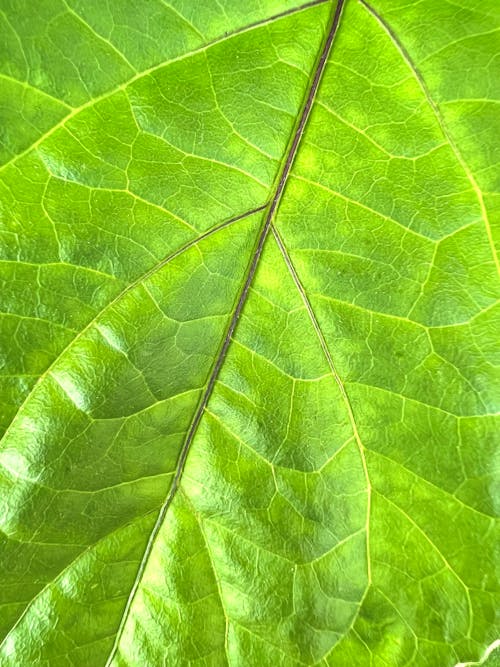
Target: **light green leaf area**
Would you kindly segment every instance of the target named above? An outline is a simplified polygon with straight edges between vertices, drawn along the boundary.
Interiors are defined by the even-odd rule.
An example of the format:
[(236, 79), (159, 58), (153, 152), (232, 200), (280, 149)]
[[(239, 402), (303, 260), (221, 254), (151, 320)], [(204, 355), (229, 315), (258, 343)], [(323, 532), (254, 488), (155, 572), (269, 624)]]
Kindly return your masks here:
[[(479, 663), (500, 635), (498, 620), (499, 400), (499, 314), (500, 172), (497, 165), (500, 130), (500, 5), (497, 0), (368, 0), (265, 0), (151, 0), (134, 5), (124, 0), (0, 0), (0, 427), (0, 666), (5, 667), (154, 667), (164, 665), (218, 666), (449, 667)], [(483, 664), (496, 665), (498, 650)]]

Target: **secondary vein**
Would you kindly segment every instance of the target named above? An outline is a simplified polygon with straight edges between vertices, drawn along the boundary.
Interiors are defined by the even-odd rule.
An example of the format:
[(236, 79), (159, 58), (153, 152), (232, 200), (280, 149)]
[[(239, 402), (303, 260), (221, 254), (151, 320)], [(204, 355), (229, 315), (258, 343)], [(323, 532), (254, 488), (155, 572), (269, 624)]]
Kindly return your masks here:
[(329, 348), (311, 304), (290, 257), (277, 230), (273, 227), (273, 234), (284, 260), (307, 310), (312, 324), (322, 349), (332, 375), (339, 389), (347, 411), (353, 434), (355, 440), (359, 451), (366, 483), (367, 495), (367, 507), (365, 524), (367, 561), (367, 577), (368, 583), (367, 590), (371, 583), (370, 527), (372, 487), (368, 471), (366, 459), (365, 448), (361, 440), (355, 419), (351, 403), (344, 384), (341, 379), (336, 368)]
[(110, 309), (128, 293), (140, 285), (181, 254), (213, 234), (238, 221), (257, 213), (266, 208), (266, 203), (255, 208), (238, 215), (210, 228), (198, 236), (192, 239), (162, 259), (132, 282), (124, 286), (117, 295), (95, 314), (92, 318), (68, 343), (56, 356), (43, 372), (26, 396), (4, 433), (0, 440), (0, 444), (5, 441), (18, 416), (29, 402), (35, 390), (45, 379), (54, 368), (64, 354), (94, 326), (102, 315)]
[(477, 198), (489, 245), (498, 274), (500, 275), (500, 264), (483, 195), (483, 193), (448, 128), (438, 105), (434, 100), (423, 76), (404, 45), (391, 27), (375, 9), (365, 0), (360, 0), (361, 5), (370, 13), (385, 31), (401, 55), (422, 91), (434, 115), (443, 135), (460, 165), (472, 188)]

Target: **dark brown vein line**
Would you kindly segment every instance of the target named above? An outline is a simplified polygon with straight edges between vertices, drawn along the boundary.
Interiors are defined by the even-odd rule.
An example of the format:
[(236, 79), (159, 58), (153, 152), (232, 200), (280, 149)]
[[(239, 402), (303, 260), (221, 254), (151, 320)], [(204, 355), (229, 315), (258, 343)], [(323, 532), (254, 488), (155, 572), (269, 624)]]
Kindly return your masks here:
[(312, 325), (325, 357), (332, 375), (338, 387), (346, 408), (354, 437), (358, 447), (366, 483), (367, 495), (367, 512), (365, 528), (366, 534), (367, 564), (367, 571), (368, 587), (371, 583), (370, 529), (371, 501), (372, 488), (365, 453), (366, 449), (363, 444), (357, 426), (352, 405), (344, 384), (338, 372), (328, 345), (310, 301), (291, 258), (276, 228), (272, 226), (273, 234), (283, 258), (309, 315)]
[(268, 201), (258, 207), (244, 212), (221, 223), (210, 228), (200, 235), (189, 241), (173, 252), (169, 254), (152, 267), (142, 274), (131, 283), (127, 285), (110, 301), (100, 310), (93, 317), (69, 342), (57, 355), (49, 365), (38, 378), (37, 382), (33, 386), (13, 417), (0, 440), (0, 444), (4, 441), (17, 418), (31, 398), (34, 391), (44, 380), (49, 373), (60, 359), (74, 344), (83, 335), (94, 325), (103, 314), (106, 311), (114, 305), (128, 293), (159, 271), (165, 266), (181, 254), (205, 239), (232, 224), (265, 209), (268, 205)]
[[(364, 530), (366, 537), (366, 554), (367, 584), (359, 602), (356, 613), (343, 637), (347, 637), (350, 632), (355, 630), (355, 625), (360, 615), (365, 600), (372, 585), (370, 542), (370, 529), (371, 507), (372, 487), (366, 461), (365, 448), (360, 437), (351, 403), (343, 382), (338, 373), (329, 348), (309, 299), (290, 256), (276, 228), (272, 225), (272, 232), (287, 267), (309, 315), (312, 325), (321, 347), (333, 378), (338, 387), (347, 410), (350, 423), (359, 452), (365, 477), (367, 494), (366, 520)], [(336, 645), (335, 643), (322, 658), (322, 663), (332, 653)]]
[(239, 296), (225, 336), (208, 380), (206, 388), (198, 406), (179, 456), (174, 477), (165, 501), (160, 509), (157, 520), (151, 533), (118, 629), (115, 641), (105, 667), (110, 666), (118, 648), (120, 639), (139, 585), (145, 570), (150, 554), (169, 508), (176, 494), (185, 466), (189, 451), (205, 409), (209, 401), (224, 361), (240, 316), (247, 299), (273, 218), (279, 204), (284, 188), (313, 105), (314, 101), (339, 24), (343, 8), (346, 0), (337, 0), (331, 24), (315, 67), (314, 74), (287, 152), (284, 164), (280, 172), (274, 194), (269, 206), (250, 264), (244, 284)]
[(256, 21), (245, 26), (226, 33), (225, 32), (222, 38), (218, 38), (207, 44), (207, 46), (210, 46), (218, 41), (253, 29), (267, 24), (288, 16), (318, 5), (323, 4), (330, 0), (310, 0), (310, 1), (298, 6), (290, 8), (266, 18)]

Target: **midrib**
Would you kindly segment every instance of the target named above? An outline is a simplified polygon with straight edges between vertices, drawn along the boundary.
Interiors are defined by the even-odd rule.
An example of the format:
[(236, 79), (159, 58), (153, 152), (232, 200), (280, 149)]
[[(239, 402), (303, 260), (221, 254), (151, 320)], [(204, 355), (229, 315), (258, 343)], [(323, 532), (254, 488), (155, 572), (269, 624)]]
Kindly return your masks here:
[(114, 643), (105, 666), (110, 667), (117, 652), (127, 620), (151, 553), (170, 506), (175, 496), (181, 480), (190, 448), (224, 362), (235, 330), (253, 282), (272, 222), (279, 205), (287, 180), (303, 135), (334, 39), (338, 29), (343, 8), (346, 0), (336, 0), (330, 26), (316, 61), (306, 93), (292, 134), (273, 188), (273, 193), (256, 242), (256, 246), (248, 266), (245, 279), (209, 377), (179, 455), (173, 480), (150, 535), (124, 610)]

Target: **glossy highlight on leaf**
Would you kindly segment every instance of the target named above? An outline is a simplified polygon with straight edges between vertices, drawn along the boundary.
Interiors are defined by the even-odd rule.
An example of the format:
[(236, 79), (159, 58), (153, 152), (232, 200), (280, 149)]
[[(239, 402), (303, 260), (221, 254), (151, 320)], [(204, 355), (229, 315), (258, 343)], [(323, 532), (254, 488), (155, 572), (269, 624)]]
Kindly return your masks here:
[(499, 558), (499, 242), (500, 190), (497, 149), (500, 132), (500, 6), (497, 1), (408, 0), (149, 0), (133, 7), (123, 0), (0, 0), (0, 434), (0, 667), (154, 667), (164, 665), (220, 666), (447, 667), (496, 664), (498, 658)]

